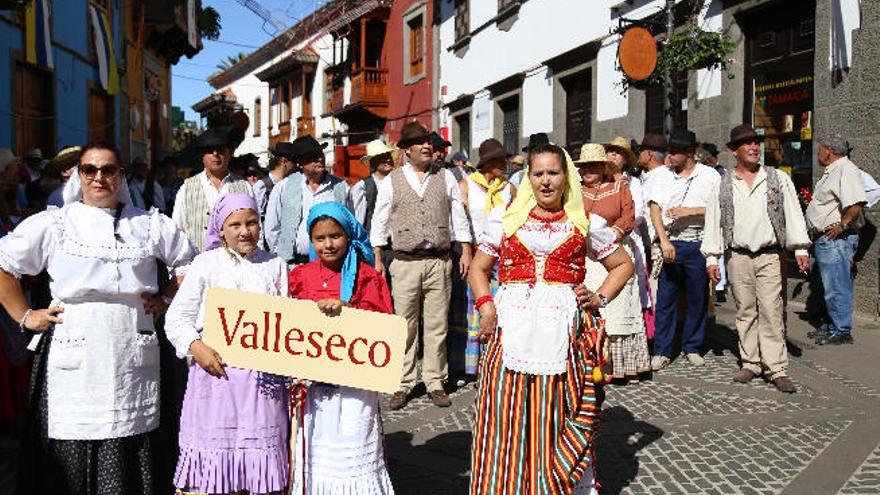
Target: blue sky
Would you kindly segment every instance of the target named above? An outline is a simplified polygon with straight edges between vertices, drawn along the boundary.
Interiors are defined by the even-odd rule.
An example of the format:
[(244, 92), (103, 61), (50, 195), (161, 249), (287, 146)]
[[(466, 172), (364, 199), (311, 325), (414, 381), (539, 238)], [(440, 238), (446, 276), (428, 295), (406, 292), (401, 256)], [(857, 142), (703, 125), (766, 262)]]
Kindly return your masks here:
[[(191, 105), (213, 92), (213, 88), (206, 82), (207, 77), (218, 70), (215, 66), (229, 55), (235, 55), (241, 52), (250, 53), (273, 38), (263, 29), (263, 20), (250, 10), (235, 0), (203, 0), (203, 6), (211, 6), (220, 13), (222, 29), (218, 41), (203, 40), (204, 49), (191, 59), (184, 57), (172, 69), (172, 104), (179, 107), (185, 112), (187, 120), (198, 120), (198, 114), (191, 109)], [(284, 24), (290, 26), (325, 2), (321, 0), (258, 0), (259, 4)]]

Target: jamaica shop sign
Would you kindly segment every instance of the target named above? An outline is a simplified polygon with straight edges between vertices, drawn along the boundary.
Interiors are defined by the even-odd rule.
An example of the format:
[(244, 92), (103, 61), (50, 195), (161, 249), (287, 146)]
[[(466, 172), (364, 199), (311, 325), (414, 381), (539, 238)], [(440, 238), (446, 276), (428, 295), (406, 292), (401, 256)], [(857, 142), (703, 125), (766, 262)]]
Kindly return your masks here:
[(759, 85), (755, 87), (755, 96), (761, 107), (765, 109), (782, 105), (805, 102), (812, 102), (812, 98), (813, 76), (803, 76), (781, 81)]
[(322, 313), (314, 302), (218, 288), (208, 289), (205, 305), (203, 340), (220, 354), (226, 364), (230, 366), (386, 393), (398, 391), (401, 379), (407, 329), (406, 322), (402, 317), (343, 307), (340, 316), (330, 317)]

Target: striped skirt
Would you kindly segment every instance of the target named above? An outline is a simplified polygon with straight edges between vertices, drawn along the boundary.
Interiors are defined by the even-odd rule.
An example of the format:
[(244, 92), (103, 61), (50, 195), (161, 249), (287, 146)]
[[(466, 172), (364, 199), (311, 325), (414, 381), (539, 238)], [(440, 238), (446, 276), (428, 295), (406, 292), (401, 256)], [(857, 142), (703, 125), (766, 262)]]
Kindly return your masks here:
[(570, 332), (567, 373), (545, 376), (518, 373), (506, 370), (502, 358), (500, 328), (485, 347), (480, 367), (471, 458), (472, 473), (470, 495), (511, 495), (515, 494), (568, 495), (576, 493), (594, 493), (592, 466), (594, 433), (598, 423), (600, 408), (592, 378), (594, 349), (587, 332), (599, 323), (591, 316), (577, 313)]
[[(474, 308), (475, 300), (469, 286), (466, 291), (466, 305), (463, 306), (450, 302), (449, 344), (448, 359), (450, 371), (457, 372), (462, 372), (467, 375), (476, 375), (482, 346), (478, 339), (480, 317), (479, 312)], [(498, 281), (490, 278), (490, 290), (493, 297), (499, 288)], [(463, 319), (466, 325), (460, 324)]]

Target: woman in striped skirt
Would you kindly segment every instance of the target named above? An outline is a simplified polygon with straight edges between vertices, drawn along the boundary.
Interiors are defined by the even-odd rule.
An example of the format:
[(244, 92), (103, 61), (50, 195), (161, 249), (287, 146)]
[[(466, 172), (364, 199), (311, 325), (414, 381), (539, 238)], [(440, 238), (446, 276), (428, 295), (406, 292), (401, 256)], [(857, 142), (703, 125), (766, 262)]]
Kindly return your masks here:
[[(593, 366), (597, 364), (596, 345), (603, 332), (593, 312), (614, 298), (634, 272), (629, 256), (614, 243), (615, 235), (601, 217), (586, 218), (578, 173), (566, 152), (552, 144), (530, 150), (528, 180), (524, 180), (512, 205), (491, 210), (468, 278), (481, 316), (480, 335), (488, 344), (480, 363), (472, 454), (471, 495), (595, 493), (592, 461), (593, 439), (600, 408), (594, 384), (602, 378), (594, 375)], [(608, 272), (605, 282), (580, 306), (573, 289), (584, 282), (584, 262), (588, 253), (600, 261)], [(497, 261), (500, 287), (495, 298), (490, 295), (489, 277)]]

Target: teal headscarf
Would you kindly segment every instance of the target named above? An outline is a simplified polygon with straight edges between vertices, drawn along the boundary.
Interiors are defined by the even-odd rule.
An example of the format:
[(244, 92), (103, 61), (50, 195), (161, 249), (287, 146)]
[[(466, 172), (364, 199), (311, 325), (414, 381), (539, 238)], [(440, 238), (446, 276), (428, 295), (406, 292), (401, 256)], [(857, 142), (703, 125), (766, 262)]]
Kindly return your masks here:
[[(315, 221), (322, 217), (331, 217), (343, 228), (349, 239), (348, 249), (342, 264), (340, 294), (340, 299), (345, 302), (349, 302), (353, 294), (357, 277), (358, 257), (371, 266), (375, 264), (375, 257), (369, 239), (369, 234), (346, 207), (336, 202), (325, 202), (312, 206), (308, 218), (307, 223), (309, 234)], [(312, 244), (309, 248), (310, 261), (317, 259), (317, 255)]]

